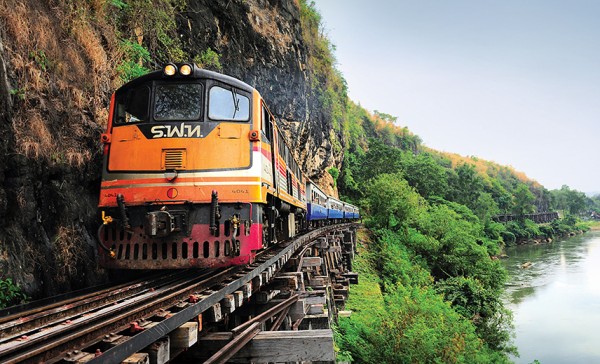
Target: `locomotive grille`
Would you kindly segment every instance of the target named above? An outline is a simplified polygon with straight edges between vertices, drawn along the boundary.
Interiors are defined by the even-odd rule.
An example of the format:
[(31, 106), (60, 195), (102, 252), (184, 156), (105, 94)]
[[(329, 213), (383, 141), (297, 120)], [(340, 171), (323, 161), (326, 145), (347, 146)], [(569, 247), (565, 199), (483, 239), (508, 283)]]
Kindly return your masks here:
[(170, 149), (166, 150), (163, 150), (162, 169), (167, 170), (185, 169), (185, 158), (186, 154), (184, 149)]

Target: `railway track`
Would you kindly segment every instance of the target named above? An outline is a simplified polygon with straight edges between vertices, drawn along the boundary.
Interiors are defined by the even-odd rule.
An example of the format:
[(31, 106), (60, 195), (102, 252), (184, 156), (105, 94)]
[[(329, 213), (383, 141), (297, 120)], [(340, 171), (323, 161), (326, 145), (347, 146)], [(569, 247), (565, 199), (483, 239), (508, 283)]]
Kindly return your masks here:
[(246, 299), (273, 277), (294, 254), (301, 251), (303, 247), (333, 230), (347, 228), (351, 223), (325, 227), (310, 232), (262, 252), (251, 266), (235, 267), (218, 270), (188, 270), (175, 272), (136, 281), (61, 300), (52, 300), (39, 307), (27, 307), (24, 311), (10, 312), (0, 319), (0, 363), (72, 362), (111, 363), (121, 362), (191, 320), (197, 320), (198, 316), (225, 301), (241, 296)]

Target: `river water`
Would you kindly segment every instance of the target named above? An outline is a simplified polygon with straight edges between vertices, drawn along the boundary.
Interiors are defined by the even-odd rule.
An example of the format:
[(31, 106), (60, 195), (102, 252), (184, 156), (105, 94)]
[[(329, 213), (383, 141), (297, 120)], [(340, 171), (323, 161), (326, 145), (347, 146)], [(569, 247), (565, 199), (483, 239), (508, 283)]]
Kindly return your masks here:
[[(508, 307), (513, 311), (516, 337), (515, 342), (520, 354), (520, 358), (514, 358), (515, 363), (530, 363), (537, 359), (543, 364), (560, 363), (600, 363), (600, 232), (596, 231), (548, 244), (521, 246), (507, 249), (508, 259), (502, 260), (510, 276), (505, 298)], [(530, 268), (522, 268), (523, 263), (532, 262)]]

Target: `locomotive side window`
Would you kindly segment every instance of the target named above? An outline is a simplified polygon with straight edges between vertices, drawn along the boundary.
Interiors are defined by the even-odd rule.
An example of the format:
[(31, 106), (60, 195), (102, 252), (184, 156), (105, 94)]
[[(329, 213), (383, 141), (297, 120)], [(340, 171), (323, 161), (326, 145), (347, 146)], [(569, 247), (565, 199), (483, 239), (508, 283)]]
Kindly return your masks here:
[(261, 127), (263, 134), (268, 142), (272, 141), (273, 125), (272, 120), (270, 114), (264, 105), (263, 104), (262, 111), (262, 123)]
[(209, 118), (214, 120), (233, 121), (248, 121), (250, 113), (250, 105), (249, 98), (243, 95), (236, 93), (235, 89), (228, 90), (218, 86), (214, 86), (210, 89), (209, 96)]
[(133, 123), (147, 120), (148, 118), (149, 103), (150, 97), (150, 87), (144, 85), (131, 90), (130, 90), (124, 94), (116, 96), (115, 119), (116, 123), (120, 124), (123, 123)]
[(202, 84), (160, 84), (156, 86), (155, 93), (154, 119), (159, 121), (180, 120), (196, 120), (200, 118), (202, 107)]

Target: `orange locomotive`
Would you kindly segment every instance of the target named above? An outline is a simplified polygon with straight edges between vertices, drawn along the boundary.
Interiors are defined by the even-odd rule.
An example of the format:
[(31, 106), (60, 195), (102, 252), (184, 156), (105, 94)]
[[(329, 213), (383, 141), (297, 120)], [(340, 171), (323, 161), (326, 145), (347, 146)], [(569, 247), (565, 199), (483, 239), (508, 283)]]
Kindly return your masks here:
[(98, 229), (101, 262), (106, 268), (147, 269), (199, 267), (217, 267), (252, 263), (257, 250), (275, 242), (292, 236), (306, 227), (306, 179), (277, 128), (272, 115), (257, 90), (237, 79), (217, 73), (200, 69), (191, 64), (169, 64), (161, 71), (156, 71), (129, 82), (116, 91), (111, 100), (107, 132), (102, 135), (104, 146), (104, 162), (99, 204), (104, 224)]

